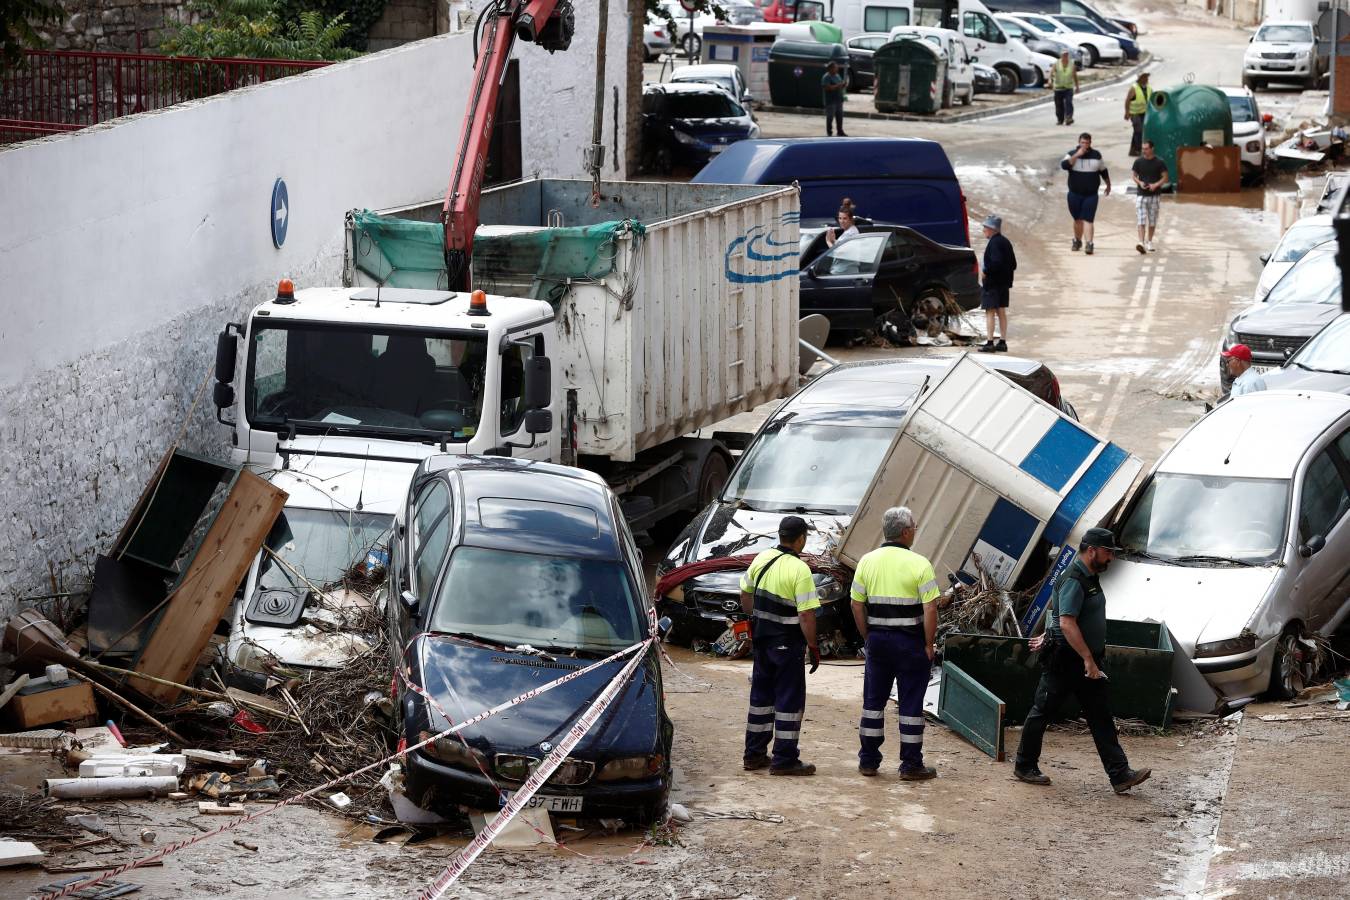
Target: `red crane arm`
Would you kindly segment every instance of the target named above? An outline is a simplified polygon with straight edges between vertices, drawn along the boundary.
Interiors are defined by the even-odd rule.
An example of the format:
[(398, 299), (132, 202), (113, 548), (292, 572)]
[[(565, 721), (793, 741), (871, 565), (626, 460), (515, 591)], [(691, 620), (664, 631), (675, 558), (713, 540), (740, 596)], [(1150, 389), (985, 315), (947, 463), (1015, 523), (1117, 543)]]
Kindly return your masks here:
[[(469, 289), (469, 261), (476, 229), (485, 167), (494, 127), (499, 95), (515, 41), (518, 37), (551, 49), (565, 49), (570, 40), (571, 8), (569, 0), (500, 0), (483, 11), (482, 35), (462, 127), (456, 162), (443, 206), (446, 263), (450, 290)], [(549, 32), (550, 18), (568, 19)]]

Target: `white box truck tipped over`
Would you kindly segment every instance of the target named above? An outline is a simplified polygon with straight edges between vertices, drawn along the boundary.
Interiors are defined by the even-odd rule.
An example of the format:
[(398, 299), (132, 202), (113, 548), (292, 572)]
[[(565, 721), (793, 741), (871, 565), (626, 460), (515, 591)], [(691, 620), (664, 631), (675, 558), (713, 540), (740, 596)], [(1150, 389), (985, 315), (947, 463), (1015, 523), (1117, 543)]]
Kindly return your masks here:
[(909, 506), (919, 523), (914, 549), (930, 559), (941, 583), (952, 577), (973, 584), (981, 567), (1000, 586), (1011, 589), (1029, 563), (1043, 571), (1051, 548), (1059, 548), (1047, 577), (1021, 624), (1025, 634), (1031, 632), (1046, 607), (1055, 578), (1071, 563), (1084, 531), (1109, 517), (1143, 468), (1141, 460), (1093, 433), (998, 373), (963, 355), (911, 408), (841, 540), (839, 558), (854, 568), (862, 554), (882, 544), (881, 519), (887, 507)]

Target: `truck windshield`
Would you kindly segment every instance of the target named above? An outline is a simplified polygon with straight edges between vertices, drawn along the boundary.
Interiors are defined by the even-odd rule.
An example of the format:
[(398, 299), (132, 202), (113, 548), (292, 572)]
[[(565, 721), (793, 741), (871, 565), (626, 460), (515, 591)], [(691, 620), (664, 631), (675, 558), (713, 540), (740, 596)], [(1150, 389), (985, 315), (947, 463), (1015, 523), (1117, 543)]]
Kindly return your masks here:
[(452, 556), (430, 622), (430, 631), (468, 634), (507, 645), (528, 644), (541, 649), (612, 651), (631, 645), (640, 639), (638, 605), (626, 569), (618, 561), (561, 557), (462, 545)]
[(870, 426), (841, 426), (837, 424), (788, 423), (779, 428), (762, 432), (746, 451), (724, 493), (724, 501), (740, 501), (746, 507), (763, 511), (786, 512), (801, 509), (828, 514), (853, 514), (895, 435), (895, 428)]
[(1283, 545), (1288, 504), (1289, 481), (1280, 479), (1252, 479), (1159, 473), (1149, 483), (1122, 528), (1120, 541), (1127, 557), (1132, 551), (1173, 561), (1207, 564), (1229, 561), (1252, 564), (1275, 561)]
[(487, 349), (484, 335), (390, 329), (348, 328), (309, 324), (254, 321), (246, 393), (246, 416), (253, 427), (296, 427), (300, 432), (333, 430), (377, 434), (384, 430), (415, 430), (449, 436), (453, 441), (468, 441), (475, 433), (480, 419)]
[(1255, 38), (1256, 41), (1265, 42), (1283, 42), (1310, 43), (1312, 39), (1312, 31), (1309, 26), (1301, 25), (1283, 24), (1285, 25), (1270, 25), (1260, 28)]
[(365, 561), (368, 553), (375, 550), (383, 565), (388, 565), (383, 551), (393, 519), (390, 515), (330, 510), (286, 507), (281, 513), (269, 534), (266, 545), (271, 553), (264, 552), (259, 577), (259, 589), (303, 590), (311, 586), (322, 588), (340, 583), (354, 565)]

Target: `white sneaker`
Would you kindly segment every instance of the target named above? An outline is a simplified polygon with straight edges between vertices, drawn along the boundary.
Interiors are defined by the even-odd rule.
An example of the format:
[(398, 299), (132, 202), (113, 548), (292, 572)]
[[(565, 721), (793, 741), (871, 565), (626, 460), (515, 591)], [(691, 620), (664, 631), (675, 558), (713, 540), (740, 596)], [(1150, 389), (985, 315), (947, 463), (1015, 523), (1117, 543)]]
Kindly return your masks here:
[(1146, 241), (1144, 247), (1149, 252), (1155, 252), (1156, 249), (1152, 241)]

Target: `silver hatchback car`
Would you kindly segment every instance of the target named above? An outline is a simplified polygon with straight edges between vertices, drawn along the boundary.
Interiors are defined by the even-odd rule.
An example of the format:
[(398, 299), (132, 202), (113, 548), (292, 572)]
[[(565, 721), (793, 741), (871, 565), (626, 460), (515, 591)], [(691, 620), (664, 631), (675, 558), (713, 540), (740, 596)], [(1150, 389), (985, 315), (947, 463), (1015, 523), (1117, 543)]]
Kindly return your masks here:
[(1317, 655), (1310, 633), (1331, 634), (1350, 614), (1350, 414), (1350, 395), (1273, 390), (1241, 396), (1216, 408), (1193, 425), (1159, 461), (1127, 507), (1115, 529), (1121, 550), (1102, 579), (1110, 619), (1163, 621), (1212, 686), (1230, 703), (1268, 692), (1277, 697), (1293, 696), (1310, 677)]

